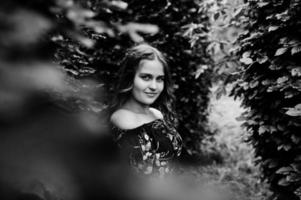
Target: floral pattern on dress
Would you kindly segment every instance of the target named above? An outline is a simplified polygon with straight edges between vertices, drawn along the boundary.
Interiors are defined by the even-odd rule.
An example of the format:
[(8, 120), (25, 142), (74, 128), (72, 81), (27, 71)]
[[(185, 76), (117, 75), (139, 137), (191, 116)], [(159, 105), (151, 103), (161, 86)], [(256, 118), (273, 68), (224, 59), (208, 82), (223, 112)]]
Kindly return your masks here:
[(113, 127), (114, 137), (121, 150), (126, 152), (130, 164), (137, 172), (145, 174), (152, 174), (163, 175), (171, 171), (170, 166), (170, 162), (180, 155), (182, 147), (182, 140), (179, 134), (174, 127), (169, 126), (163, 119), (157, 119), (149, 123), (144, 124), (136, 128), (127, 130), (120, 129), (114, 126)]

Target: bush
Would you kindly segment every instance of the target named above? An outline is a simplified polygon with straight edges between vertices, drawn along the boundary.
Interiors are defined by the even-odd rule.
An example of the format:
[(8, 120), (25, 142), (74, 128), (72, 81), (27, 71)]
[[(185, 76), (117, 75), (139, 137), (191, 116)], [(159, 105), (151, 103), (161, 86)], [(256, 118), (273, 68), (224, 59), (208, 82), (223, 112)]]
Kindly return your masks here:
[(236, 86), (233, 91), (233, 96), (242, 98), (243, 104), (248, 110), (243, 114), (244, 124), (249, 133), (249, 141), (254, 146), (256, 155), (259, 163), (263, 171), (264, 178), (268, 180), (274, 193), (275, 199), (299, 199), (301, 196), (301, 169), (300, 150), (301, 138), (300, 134), (301, 128), (300, 118), (301, 81), (300, 55), (301, 49), (300, 26), (301, 22), (300, 17), (301, 5), (300, 1), (291, 0), (289, 1), (280, 0), (276, 1), (257, 1), (247, 0), (246, 5), (245, 16), (241, 17), (243, 21), (248, 23), (246, 30), (240, 37), (238, 41), (239, 48), (238, 52), (242, 65), (240, 74), (240, 79), (236, 82)]

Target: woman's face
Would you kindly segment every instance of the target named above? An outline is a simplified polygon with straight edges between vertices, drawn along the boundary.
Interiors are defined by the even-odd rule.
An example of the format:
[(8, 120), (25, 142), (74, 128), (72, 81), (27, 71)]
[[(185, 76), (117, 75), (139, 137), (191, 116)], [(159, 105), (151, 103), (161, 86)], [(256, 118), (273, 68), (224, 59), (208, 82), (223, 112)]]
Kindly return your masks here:
[(164, 68), (162, 63), (156, 59), (152, 60), (142, 60), (136, 72), (133, 83), (132, 94), (133, 98), (140, 103), (147, 105), (149, 105), (155, 102), (155, 101), (159, 96), (163, 90), (164, 86)]

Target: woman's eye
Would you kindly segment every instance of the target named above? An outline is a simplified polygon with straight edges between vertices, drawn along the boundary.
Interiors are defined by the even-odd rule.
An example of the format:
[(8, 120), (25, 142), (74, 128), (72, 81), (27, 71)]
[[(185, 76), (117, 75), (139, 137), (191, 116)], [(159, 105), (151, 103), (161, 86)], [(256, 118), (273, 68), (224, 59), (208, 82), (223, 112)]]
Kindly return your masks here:
[(156, 79), (158, 80), (156, 81), (163, 82), (164, 82), (164, 77), (160, 77)]
[(142, 79), (146, 81), (150, 80), (152, 78), (149, 76), (141, 76)]

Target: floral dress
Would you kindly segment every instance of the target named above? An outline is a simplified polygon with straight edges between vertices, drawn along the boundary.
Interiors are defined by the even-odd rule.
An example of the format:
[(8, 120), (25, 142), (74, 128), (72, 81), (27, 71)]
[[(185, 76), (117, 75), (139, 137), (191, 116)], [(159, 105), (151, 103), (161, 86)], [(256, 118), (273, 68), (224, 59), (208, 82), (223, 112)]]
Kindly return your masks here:
[(169, 126), (163, 119), (157, 119), (153, 121), (142, 125), (133, 129), (124, 130), (117, 127), (113, 126), (114, 137), (118, 145), (123, 153), (125, 153), (130, 164), (135, 170), (144, 174), (152, 174), (163, 175), (170, 172), (170, 162), (180, 155), (182, 146), (182, 140), (179, 134), (174, 127)]

